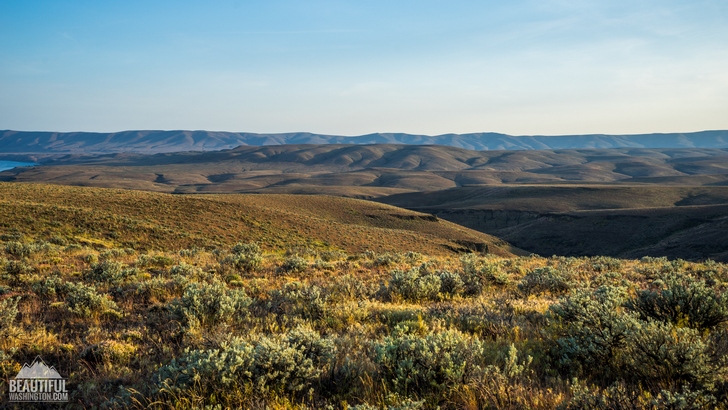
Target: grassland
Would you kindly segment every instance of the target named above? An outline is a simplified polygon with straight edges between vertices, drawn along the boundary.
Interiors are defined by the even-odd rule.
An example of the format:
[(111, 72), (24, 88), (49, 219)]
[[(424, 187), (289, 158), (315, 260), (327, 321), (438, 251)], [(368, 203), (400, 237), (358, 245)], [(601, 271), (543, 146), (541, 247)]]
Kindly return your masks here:
[(422, 214), (351, 199), (278, 196), (182, 196), (132, 191), (0, 183), (0, 392), (23, 364), (40, 355), (68, 379), (69, 408), (237, 408), (428, 409), (432, 408), (565, 409), (672, 409), (725, 408), (728, 397), (728, 266), (719, 263), (645, 258), (628, 260), (608, 258), (517, 257), (491, 242), (487, 252), (456, 253), (455, 244), (488, 238)]
[(361, 200), (322, 196), (270, 195), (225, 195), (185, 196), (126, 190), (83, 188), (36, 184), (0, 183), (0, 228), (9, 233), (19, 229), (32, 238), (60, 234), (101, 248), (126, 247), (142, 250), (220, 246), (229, 246), (241, 240), (258, 242), (265, 248), (305, 247), (352, 252), (401, 252), (405, 249), (417, 248), (434, 255), (463, 251), (469, 247), (487, 247), (492, 253), (505, 256), (521, 251), (494, 237), (441, 220), (429, 215)]

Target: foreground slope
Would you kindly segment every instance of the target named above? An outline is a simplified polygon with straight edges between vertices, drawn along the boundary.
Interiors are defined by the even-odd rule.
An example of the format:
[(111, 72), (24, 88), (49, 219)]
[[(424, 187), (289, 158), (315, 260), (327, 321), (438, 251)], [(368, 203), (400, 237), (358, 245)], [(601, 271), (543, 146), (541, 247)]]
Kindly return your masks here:
[[(4, 194), (21, 194), (18, 203), (3, 198), (0, 210), (26, 210), (26, 215), (11, 214), (12, 229), (0, 227), (0, 391), (10, 393), (2, 399), (31, 400), (37, 383), (15, 379), (25, 364), (41, 358), (65, 379), (66, 402), (52, 408), (155, 409), (243, 408), (248, 409), (558, 409), (728, 409), (728, 293), (728, 266), (716, 262), (694, 263), (656, 258), (621, 260), (604, 257), (584, 258), (501, 257), (492, 255), (427, 255), (419, 245), (404, 253), (349, 253), (308, 248), (297, 253), (248, 243), (204, 249), (179, 249), (178, 235), (190, 221), (176, 214), (176, 197), (149, 193), (130, 197), (111, 190), (72, 189), (61, 195), (58, 188), (36, 187), (35, 197), (16, 187)], [(156, 250), (115, 247), (102, 238), (80, 244), (78, 229), (104, 233), (109, 224), (137, 224), (140, 231), (165, 219)], [(234, 200), (202, 202), (223, 215), (208, 234), (245, 236), (226, 214), (226, 204), (256, 206)], [(260, 196), (275, 205), (276, 218), (288, 212), (299, 220), (322, 216), (318, 211), (301, 212), (316, 202), (288, 203)], [(323, 212), (334, 221), (360, 201), (341, 201)], [(45, 196), (62, 204), (44, 206), (57, 217), (44, 221), (34, 198)], [(117, 231), (113, 240), (122, 243), (132, 232)], [(191, 206), (193, 216), (205, 221), (205, 211)], [(283, 225), (268, 226), (268, 234), (283, 231)], [(3, 408), (27, 408), (24, 404), (3, 403)], [(91, 206), (99, 211), (91, 218), (83, 218)], [(109, 215), (111, 210), (136, 217)], [(42, 389), (61, 389), (44, 383)]]
[(414, 249), (434, 254), (441, 254), (478, 249), (505, 256), (516, 250), (496, 238), (441, 220), (429, 215), (361, 200), (319, 196), (261, 195), (225, 195), (187, 196), (133, 191), (26, 184), (0, 183), (0, 226), (4, 232), (12, 233), (20, 227), (38, 237), (60, 234), (75, 237), (78, 242), (104, 247), (118, 246), (142, 249), (179, 249), (193, 247), (228, 246), (240, 241), (257, 241), (264, 247), (288, 248), (297, 246), (324, 249), (341, 249), (350, 252), (369, 250), (380, 252), (397, 252)]

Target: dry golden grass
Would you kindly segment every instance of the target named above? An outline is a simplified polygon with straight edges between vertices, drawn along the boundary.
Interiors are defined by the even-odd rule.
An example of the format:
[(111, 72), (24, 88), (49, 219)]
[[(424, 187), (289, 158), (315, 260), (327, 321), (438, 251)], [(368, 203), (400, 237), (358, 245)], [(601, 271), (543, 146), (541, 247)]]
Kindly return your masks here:
[[(302, 271), (283, 271), (288, 256), (274, 250), (262, 254), (260, 267), (250, 272), (236, 270), (226, 263), (231, 249), (138, 252), (119, 248), (104, 249), (74, 244), (75, 236), (65, 237), (70, 246), (34, 241), (18, 226), (19, 239), (0, 241), (0, 300), (20, 296), (18, 316), (4, 329), (0, 344), (0, 375), (3, 380), (16, 374), (22, 364), (40, 355), (68, 378), (71, 405), (146, 408), (192, 408), (215, 403), (252, 408), (315, 408), (329, 404), (337, 408), (363, 403), (385, 406), (423, 400), (424, 408), (516, 408), (550, 409), (569, 403), (577, 386), (555, 370), (548, 351), (554, 346), (546, 329), (549, 307), (559, 302), (560, 293), (544, 291), (523, 294), (519, 287), (528, 273), (548, 266), (573, 276), (575, 286), (598, 286), (599, 281), (624, 285), (630, 292), (647, 287), (654, 274), (669, 267), (688, 272), (710, 272), (718, 286), (724, 286), (728, 277), (726, 265), (706, 265), (662, 260), (624, 261), (605, 258), (561, 258), (477, 256), (434, 256), (419, 254), (354, 254), (298, 249), (306, 265)], [(218, 388), (213, 392), (191, 388), (166, 393), (158, 391), (156, 375), (160, 367), (185, 355), (188, 349), (216, 349), (239, 337), (252, 344), (261, 338), (283, 335), (302, 326), (310, 327), (337, 346), (337, 355), (326, 372), (313, 381), (311, 393), (293, 394), (282, 392), (256, 393), (240, 381), (240, 391)], [(375, 361), (373, 346), (384, 343), (403, 328), (423, 337), (452, 331), (483, 342), (479, 365), (493, 367), (443, 395), (412, 392), (410, 396), (396, 395), (388, 380), (383, 380)], [(241, 322), (187, 326), (172, 312), (189, 285), (207, 286), (221, 282), (228, 290), (243, 290), (253, 301)], [(390, 290), (394, 270), (424, 269), (429, 272), (489, 272), (480, 295), (458, 295), (430, 300), (406, 300)], [(90, 285), (104, 298), (115, 303), (114, 312), (82, 317), (70, 310), (68, 295), (47, 293), (51, 278), (60, 282)], [(116, 263), (133, 273), (117, 282), (96, 279), (90, 274), (98, 267), (97, 261)], [(508, 352), (517, 348), (517, 363), (534, 362), (512, 375), (507, 364)], [(26, 257), (18, 257), (13, 243), (22, 243), (30, 249)], [(23, 263), (24, 273), (10, 273), (8, 263)], [(285, 293), (296, 282), (304, 293)]]
[[(595, 369), (576, 382), (552, 354), (560, 329), (549, 310), (574, 288), (594, 290), (603, 285), (616, 286), (632, 297), (665, 272), (679, 272), (699, 278), (722, 295), (728, 287), (728, 267), (723, 264), (643, 259), (516, 257), (488, 241), (490, 254), (456, 253), (451, 248), (488, 238), (422, 214), (364, 201), (314, 196), (254, 195), (185, 196), (131, 191), (24, 184), (0, 184), (0, 304), (0, 388), (38, 354), (68, 379), (71, 407), (190, 409), (219, 404), (224, 408), (337, 409), (365, 403), (380, 408), (418, 403), (421, 408), (461, 408), (550, 409), (570, 403), (580, 388), (607, 389), (614, 380)], [(281, 347), (281, 340), (302, 329), (335, 349), (318, 370), (302, 359), (294, 366), (266, 371), (269, 377), (303, 368), (314, 369), (303, 390), (291, 392), (282, 387), (262, 389), (244, 372), (227, 379), (199, 362), (187, 370), (204, 375), (195, 383), (184, 384), (181, 371), (175, 369), (173, 385), (165, 386), (160, 379), (164, 369), (184, 365), (192, 352), (208, 354), (237, 343), (262, 349)], [(402, 340), (419, 341), (429, 337), (446, 350), (415, 359), (415, 366), (434, 366), (432, 381), (413, 389), (396, 385), (380, 353)], [(703, 395), (725, 399), (724, 362), (718, 360), (708, 368), (716, 386), (697, 385)], [(467, 281), (474, 292), (433, 290), (419, 279), (440, 280), (451, 275)], [(717, 357), (728, 351), (725, 323), (701, 336)], [(655, 398), (663, 387), (678, 393), (680, 387), (654, 381), (631, 380), (628, 387)], [(556, 282), (527, 287), (530, 273), (548, 267), (557, 272)], [(270, 361), (283, 360), (309, 345), (302, 343), (277, 352)], [(468, 363), (474, 366), (473, 374), (454, 381), (447, 374)], [(404, 272), (415, 274), (415, 293), (396, 278)], [(438, 367), (438, 359), (449, 360), (449, 353), (456, 355), (453, 363)], [(236, 246), (237, 242), (258, 241), (262, 251), (249, 244)], [(447, 345), (447, 335), (455, 335), (455, 345)]]
[(101, 248), (116, 246), (140, 249), (180, 249), (193, 247), (230, 246), (237, 242), (258, 242), (265, 248), (285, 249), (291, 247), (306, 247), (322, 249), (339, 249), (351, 252), (404, 252), (412, 248), (434, 255), (463, 251), (469, 246), (487, 246), (490, 253), (506, 256), (519, 251), (493, 237), (424, 214), (361, 200), (320, 196), (266, 195), (217, 195), (191, 196), (108, 189), (69, 187), (37, 184), (0, 183), (0, 226), (4, 231), (11, 232), (21, 226), (26, 234), (39, 237), (57, 234), (73, 237), (78, 242)]

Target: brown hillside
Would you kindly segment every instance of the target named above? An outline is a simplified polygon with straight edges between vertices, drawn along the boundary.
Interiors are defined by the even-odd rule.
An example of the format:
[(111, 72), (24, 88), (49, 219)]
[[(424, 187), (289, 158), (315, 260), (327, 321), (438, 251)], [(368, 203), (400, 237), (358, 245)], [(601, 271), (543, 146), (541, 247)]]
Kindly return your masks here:
[(17, 227), (23, 226), (23, 233), (39, 237), (50, 237), (57, 234), (74, 237), (77, 241), (104, 247), (118, 246), (145, 249), (179, 249), (193, 247), (228, 246), (237, 242), (258, 241), (264, 248), (309, 247), (323, 249), (330, 248), (356, 252), (371, 250), (377, 252), (403, 252), (415, 250), (423, 253), (440, 254), (487, 248), (489, 252), (506, 256), (518, 251), (496, 238), (420, 213), (362, 200), (322, 196), (262, 195), (215, 195), (197, 196), (175, 195), (135, 191), (55, 186), (49, 185), (0, 183), (0, 230), (11, 235)]
[(71, 185), (139, 189), (164, 192), (189, 193), (288, 193), (317, 192), (317, 187), (325, 187), (328, 194), (355, 197), (374, 197), (402, 192), (438, 190), (473, 185), (599, 183), (711, 186), (728, 184), (728, 151), (721, 149), (626, 149), (592, 150), (480, 151), (442, 146), (374, 145), (278, 145), (259, 147), (245, 146), (230, 150), (210, 152), (191, 152), (150, 155), (133, 154), (45, 156), (36, 158), (43, 166), (0, 172), (0, 180), (7, 181), (49, 183)]

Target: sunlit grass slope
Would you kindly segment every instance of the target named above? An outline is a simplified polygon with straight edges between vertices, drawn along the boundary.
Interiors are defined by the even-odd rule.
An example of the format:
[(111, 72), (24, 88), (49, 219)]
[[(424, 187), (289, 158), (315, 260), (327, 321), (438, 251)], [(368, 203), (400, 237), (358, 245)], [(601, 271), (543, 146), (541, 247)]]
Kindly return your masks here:
[(299, 246), (360, 252), (367, 250), (378, 252), (398, 252), (414, 249), (433, 254), (443, 254), (474, 249), (487, 250), (495, 255), (507, 256), (518, 250), (495, 238), (424, 214), (361, 200), (323, 196), (266, 195), (220, 195), (190, 196), (110, 189), (67, 187), (35, 184), (0, 183), (0, 229), (9, 233), (21, 228), (28, 235), (39, 238), (62, 235), (82, 244), (89, 244), (100, 248), (123, 247), (138, 249), (179, 249), (193, 247), (229, 246), (239, 241), (255, 241), (265, 248), (287, 248)]

